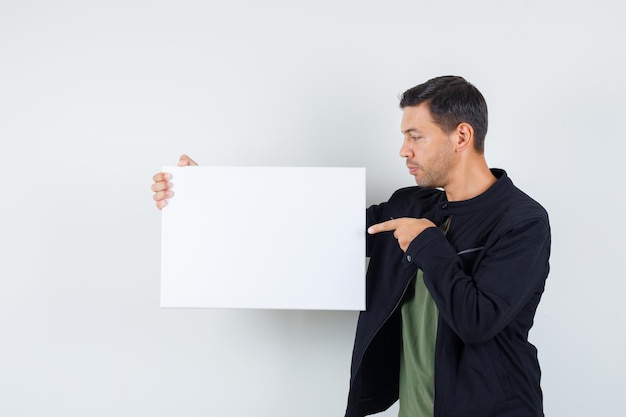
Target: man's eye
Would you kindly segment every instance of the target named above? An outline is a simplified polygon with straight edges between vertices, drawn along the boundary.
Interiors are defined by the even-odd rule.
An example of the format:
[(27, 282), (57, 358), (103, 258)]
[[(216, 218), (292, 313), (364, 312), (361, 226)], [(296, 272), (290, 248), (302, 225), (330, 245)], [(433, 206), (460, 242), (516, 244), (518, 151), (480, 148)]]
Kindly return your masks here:
[(412, 136), (410, 137), (414, 140), (418, 140), (421, 139), (421, 136)]

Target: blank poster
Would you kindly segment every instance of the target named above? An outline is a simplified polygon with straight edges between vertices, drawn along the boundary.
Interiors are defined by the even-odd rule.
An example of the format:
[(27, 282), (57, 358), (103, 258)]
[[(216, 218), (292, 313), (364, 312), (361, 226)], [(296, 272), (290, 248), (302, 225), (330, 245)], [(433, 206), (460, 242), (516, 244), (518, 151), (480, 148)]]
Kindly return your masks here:
[(276, 167), (167, 167), (162, 171), (171, 173), (174, 195), (162, 211), (162, 245), (161, 306), (179, 308), (235, 308), (329, 310), (365, 310), (365, 168)]

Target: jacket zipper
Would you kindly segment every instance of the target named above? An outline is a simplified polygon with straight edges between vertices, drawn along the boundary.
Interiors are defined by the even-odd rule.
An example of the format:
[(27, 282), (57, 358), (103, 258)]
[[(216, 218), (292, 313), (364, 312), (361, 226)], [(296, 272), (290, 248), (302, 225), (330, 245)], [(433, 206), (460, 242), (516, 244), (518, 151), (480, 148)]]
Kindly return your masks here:
[[(376, 329), (374, 333), (374, 337), (378, 334), (380, 330), (386, 323), (389, 319), (395, 312), (402, 302), (407, 291), (409, 286), (410, 286), (411, 280), (409, 279), (400, 297), (391, 311), (385, 318), (382, 322)], [(366, 345), (364, 350), (362, 354), (359, 359), (359, 368), (356, 370), (355, 375), (358, 373), (363, 362), (364, 355), (367, 351), (370, 345), (374, 338), (371, 338)]]

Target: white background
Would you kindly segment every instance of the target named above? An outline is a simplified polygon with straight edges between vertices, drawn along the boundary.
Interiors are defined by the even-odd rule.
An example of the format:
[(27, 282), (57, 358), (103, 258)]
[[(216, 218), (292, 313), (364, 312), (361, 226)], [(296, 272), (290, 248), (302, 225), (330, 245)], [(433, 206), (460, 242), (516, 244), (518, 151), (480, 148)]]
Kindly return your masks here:
[(626, 360), (623, 352), (625, 269), (624, 126), (626, 80), (624, 8), (619, 1), (302, 1), (54, 1), (0, 0), (0, 165), (2, 174), (0, 226), (0, 416), (339, 416), (344, 409), (356, 312), (216, 310), (160, 310), (159, 305), (160, 213), (154, 208), (149, 188), (151, 175), (186, 152), (203, 165), (308, 166), (367, 166), (368, 203), (384, 201), (394, 189), (413, 183), (397, 154), (400, 146), (398, 94), (436, 75), (461, 74), (480, 88), (490, 105), (490, 127), (485, 149), (490, 165), (506, 168), (515, 183), (542, 203), (550, 213), (553, 230), (552, 270), (531, 338), (540, 349), (546, 416), (623, 416)]

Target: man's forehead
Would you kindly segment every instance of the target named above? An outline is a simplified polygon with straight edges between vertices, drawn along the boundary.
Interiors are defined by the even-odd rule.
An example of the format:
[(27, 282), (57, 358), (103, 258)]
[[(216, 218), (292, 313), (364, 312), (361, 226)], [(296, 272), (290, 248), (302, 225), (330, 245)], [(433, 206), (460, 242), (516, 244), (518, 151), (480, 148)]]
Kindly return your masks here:
[(403, 108), (403, 115), (401, 123), (401, 130), (403, 133), (414, 132), (422, 132), (430, 124), (434, 124), (429, 108), (425, 103), (423, 103), (417, 106), (408, 106)]

